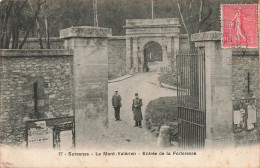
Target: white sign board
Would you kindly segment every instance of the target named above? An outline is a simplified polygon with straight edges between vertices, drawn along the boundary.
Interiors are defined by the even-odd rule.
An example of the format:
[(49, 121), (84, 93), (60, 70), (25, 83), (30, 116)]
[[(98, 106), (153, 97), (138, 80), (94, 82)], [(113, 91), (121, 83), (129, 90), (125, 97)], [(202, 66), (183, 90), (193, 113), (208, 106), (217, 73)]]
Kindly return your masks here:
[(61, 131), (60, 134), (60, 149), (69, 149), (73, 148), (73, 137), (72, 130), (68, 130), (64, 131)]
[(53, 134), (51, 129), (49, 128), (45, 128), (39, 129), (31, 128), (28, 135), (28, 148), (53, 148)]

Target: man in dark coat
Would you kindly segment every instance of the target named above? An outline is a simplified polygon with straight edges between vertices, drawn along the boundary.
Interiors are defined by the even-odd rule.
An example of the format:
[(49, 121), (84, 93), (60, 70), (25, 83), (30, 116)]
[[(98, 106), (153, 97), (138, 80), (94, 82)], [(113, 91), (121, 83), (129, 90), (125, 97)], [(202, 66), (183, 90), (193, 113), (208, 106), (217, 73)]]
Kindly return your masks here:
[(141, 100), (138, 96), (138, 93), (135, 93), (135, 99), (133, 100), (132, 109), (132, 110), (134, 114), (135, 126), (136, 127), (140, 126), (138, 127), (142, 128), (142, 118), (143, 120), (141, 108), (142, 104), (142, 98)]
[(115, 113), (115, 120), (117, 121), (121, 121), (120, 116), (120, 112), (121, 102), (122, 98), (121, 97), (118, 93), (118, 91), (115, 91), (115, 93), (112, 98), (112, 105), (114, 109)]

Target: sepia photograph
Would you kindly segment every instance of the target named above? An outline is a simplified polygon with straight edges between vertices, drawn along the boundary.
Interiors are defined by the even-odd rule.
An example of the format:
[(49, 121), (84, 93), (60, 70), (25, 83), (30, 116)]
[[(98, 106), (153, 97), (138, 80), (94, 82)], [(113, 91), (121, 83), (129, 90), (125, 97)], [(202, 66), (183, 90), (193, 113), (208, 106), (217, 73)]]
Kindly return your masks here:
[(260, 167), (260, 108), (259, 97), (260, 93), (259, 74), (259, 0), (254, 0), (0, 0), (0, 151), (0, 168), (73, 167), (222, 167), (241, 167), (256, 168)]

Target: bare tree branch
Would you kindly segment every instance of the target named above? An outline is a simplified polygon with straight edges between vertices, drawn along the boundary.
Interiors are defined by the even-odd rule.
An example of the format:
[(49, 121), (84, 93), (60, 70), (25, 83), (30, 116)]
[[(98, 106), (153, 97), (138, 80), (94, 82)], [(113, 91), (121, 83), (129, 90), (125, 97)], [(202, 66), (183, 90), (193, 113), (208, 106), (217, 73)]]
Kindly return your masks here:
[[(38, 37), (39, 42), (41, 50), (42, 48), (43, 50), (43, 45), (40, 32), (40, 27), (38, 19), (38, 18), (37, 16), (35, 20), (36, 24)], [(30, 0), (28, 0), (32, 13), (34, 12), (32, 5)]]
[(40, 8), (43, 3), (38, 2), (37, 6), (37, 10), (36, 10), (33, 18), (30, 23), (30, 24), (27, 29), (26, 33), (23, 40), (19, 46), (18, 48), (21, 49), (22, 49), (22, 48), (25, 43), (32, 28), (37, 17), (40, 10)]
[[(201, 0), (200, 5), (199, 18), (199, 23), (200, 23), (201, 23), (202, 17), (202, 13), (204, 0)], [(201, 32), (201, 28), (200, 24), (199, 25), (199, 34)]]
[(177, 2), (177, 4), (180, 16), (183, 23), (185, 29), (188, 36), (188, 42), (190, 45), (190, 41), (189, 32), (186, 26), (183, 16), (181, 11), (179, 2)]
[[(40, 11), (43, 11), (44, 18), (45, 30), (46, 38), (45, 36), (46, 42), (46, 48), (49, 49), (50, 49), (50, 42), (49, 31), (49, 27), (47, 15), (45, 9), (45, 7), (44, 9), (42, 5), (41, 8), (42, 10)], [(46, 8), (47, 4), (46, 0), (44, 0), (44, 4), (46, 5), (44, 5)]]
[(8, 41), (6, 41), (7, 39), (9, 42), (10, 38), (9, 40), (7, 38), (7, 27), (10, 14), (13, 4), (13, 2), (11, 1), (9, 1), (4, 11), (4, 19), (2, 28), (1, 32), (0, 41), (0, 49), (5, 48), (6, 46), (6, 42)]

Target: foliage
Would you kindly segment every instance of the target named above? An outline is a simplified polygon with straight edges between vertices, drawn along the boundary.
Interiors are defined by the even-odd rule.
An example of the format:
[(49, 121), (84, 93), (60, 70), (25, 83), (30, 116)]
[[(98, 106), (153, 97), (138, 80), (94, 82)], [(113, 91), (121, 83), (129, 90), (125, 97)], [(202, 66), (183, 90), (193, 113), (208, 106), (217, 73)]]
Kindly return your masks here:
[[(29, 35), (36, 26), (36, 22), (40, 12), (41, 7), (45, 2), (46, 1), (38, 0), (31, 1), (29, 0), (2, 0), (0, 3), (0, 10), (2, 11), (0, 14), (0, 22), (2, 23), (0, 29), (0, 49), (5, 48), (9, 49), (9, 44), (11, 40), (11, 48), (14, 49), (21, 49), (25, 43), (27, 38), (29, 37)], [(23, 39), (20, 44), (18, 44), (19, 40), (19, 37), (22, 37)], [(39, 26), (37, 24), (38, 28), (39, 30)]]
[(177, 76), (172, 74), (162, 74), (162, 75), (158, 77), (160, 78), (158, 78), (161, 83), (164, 83), (171, 86), (177, 86)]
[(155, 132), (158, 136), (160, 128), (163, 125), (171, 125), (171, 122), (173, 122), (177, 120), (177, 111), (178, 113), (177, 104), (177, 97), (163, 97), (150, 101), (146, 109), (145, 115), (145, 119), (147, 128)]
[(114, 79), (118, 77), (119, 76), (115, 75), (116, 74), (109, 71), (108, 74), (108, 80), (110, 80)]
[[(8, 48), (11, 40), (11, 48), (21, 48), (28, 37), (38, 37), (40, 42), (42, 36), (47, 44), (49, 37), (59, 37), (59, 30), (73, 26), (93, 26), (93, 0), (0, 0), (0, 24), (0, 48)], [(159, 1), (154, 1), (154, 18), (170, 18), (183, 16), (184, 23), (182, 22), (181, 33), (187, 33), (183, 26), (185, 22), (187, 28), (189, 37), (191, 34), (206, 31), (220, 31), (220, 3), (241, 3), (241, 0), (212, 0), (208, 1), (204, 0), (161, 0)], [(112, 28), (113, 35), (124, 35), (125, 31), (124, 27), (126, 19), (146, 19), (151, 18), (151, 0), (98, 0), (97, 7), (98, 19), (99, 27), (103, 27)], [(243, 3), (257, 3), (257, 0), (244, 0)], [(22, 38), (24, 39), (22, 43), (18, 45), (18, 38)], [(180, 12), (179, 12), (177, 3), (180, 7)]]

